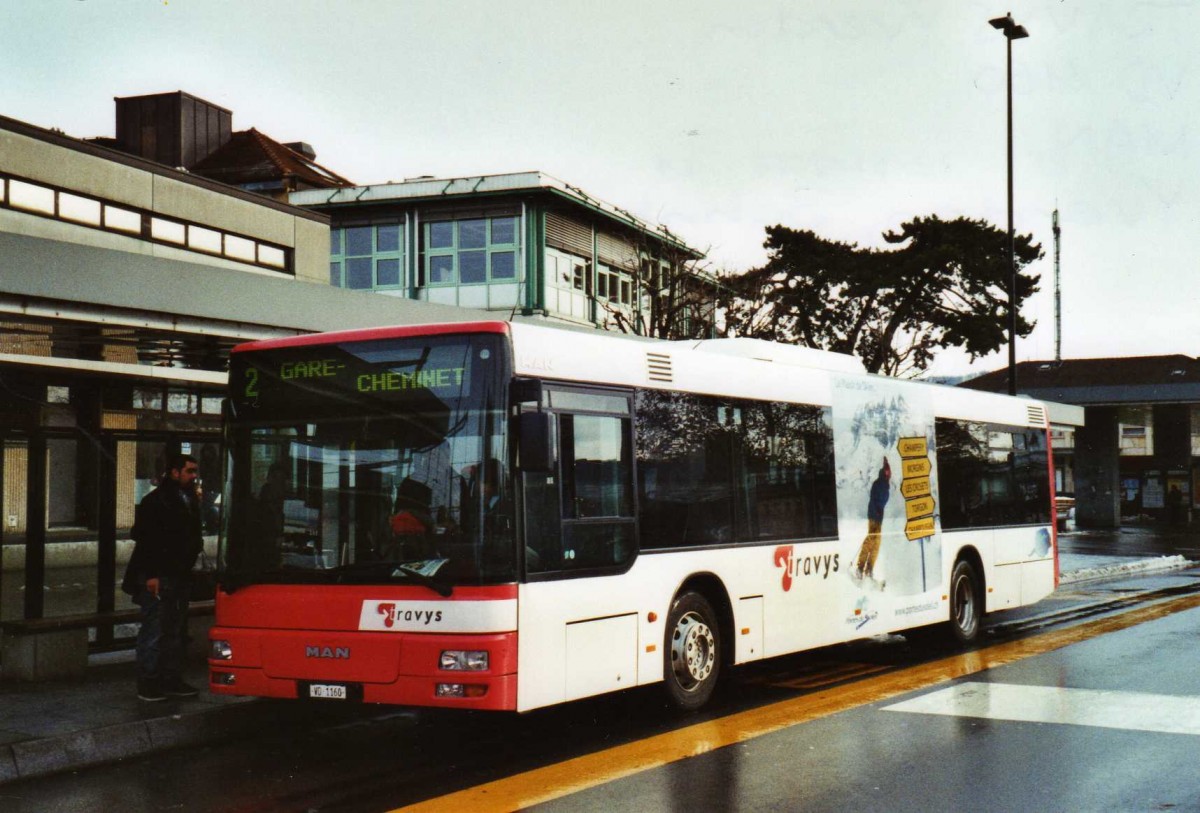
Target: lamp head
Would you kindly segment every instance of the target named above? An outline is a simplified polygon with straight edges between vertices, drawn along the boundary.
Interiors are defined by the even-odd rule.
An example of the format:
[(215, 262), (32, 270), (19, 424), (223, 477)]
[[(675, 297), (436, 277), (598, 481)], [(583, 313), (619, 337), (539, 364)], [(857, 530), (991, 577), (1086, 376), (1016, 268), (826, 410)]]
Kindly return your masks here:
[(1023, 26), (1016, 24), (1010, 12), (1004, 17), (1000, 17), (989, 20), (989, 24), (994, 28), (998, 30), (1002, 30), (1007, 38), (1011, 40), (1026, 38), (1029, 36), (1028, 32)]

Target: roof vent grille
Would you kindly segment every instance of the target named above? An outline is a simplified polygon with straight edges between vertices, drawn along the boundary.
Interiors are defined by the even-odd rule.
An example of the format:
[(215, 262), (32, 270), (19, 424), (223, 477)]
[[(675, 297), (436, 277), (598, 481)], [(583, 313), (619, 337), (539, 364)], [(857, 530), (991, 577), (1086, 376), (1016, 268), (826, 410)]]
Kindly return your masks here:
[(673, 378), (672, 360), (670, 355), (662, 353), (647, 352), (648, 378), (652, 381), (668, 383), (673, 383)]
[(1026, 405), (1028, 425), (1042, 428), (1047, 425), (1046, 415), (1046, 411), (1044, 407), (1040, 405)]

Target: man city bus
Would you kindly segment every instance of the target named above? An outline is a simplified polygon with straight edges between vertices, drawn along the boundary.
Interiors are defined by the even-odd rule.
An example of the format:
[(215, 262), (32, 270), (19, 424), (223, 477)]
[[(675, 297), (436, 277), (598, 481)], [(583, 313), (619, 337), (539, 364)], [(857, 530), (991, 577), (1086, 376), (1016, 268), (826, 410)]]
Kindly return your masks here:
[(883, 633), (933, 631), (965, 643), (977, 638), (984, 615), (1037, 602), (1056, 588), (1057, 559), (1047, 412), (1039, 402), (865, 374), (851, 357), (752, 340), (664, 341), (515, 322), (481, 322), (362, 330), (264, 341), (238, 346), (232, 355), (226, 425), (228, 462), (215, 625), (210, 632), (210, 689), (221, 694), (521, 711), (657, 682), (685, 710), (701, 707), (734, 665)]

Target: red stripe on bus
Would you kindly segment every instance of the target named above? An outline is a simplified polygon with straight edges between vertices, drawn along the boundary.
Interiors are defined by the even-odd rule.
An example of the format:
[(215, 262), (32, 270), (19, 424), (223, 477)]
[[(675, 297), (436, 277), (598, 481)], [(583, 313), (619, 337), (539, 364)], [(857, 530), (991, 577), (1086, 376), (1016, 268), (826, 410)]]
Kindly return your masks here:
[(357, 329), (263, 340), (241, 344), (234, 347), (231, 352), (236, 353), (250, 351), (332, 344), (353, 341), (367, 341), (384, 339), (457, 334), (507, 334), (509, 330), (508, 322), (500, 321), (479, 321), (471, 322), (397, 326)]

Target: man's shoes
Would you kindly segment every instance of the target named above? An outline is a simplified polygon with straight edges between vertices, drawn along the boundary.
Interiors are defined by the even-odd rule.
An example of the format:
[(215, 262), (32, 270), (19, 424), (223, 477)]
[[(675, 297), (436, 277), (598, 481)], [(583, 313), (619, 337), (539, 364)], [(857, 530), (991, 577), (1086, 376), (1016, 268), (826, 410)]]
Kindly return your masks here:
[(138, 686), (137, 695), (140, 700), (151, 702), (156, 702), (166, 700), (167, 696), (156, 683), (143, 682), (139, 682)]
[(198, 690), (194, 687), (181, 680), (176, 680), (164, 686), (162, 692), (164, 696), (176, 698), (189, 698), (198, 696)]

